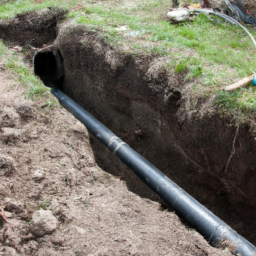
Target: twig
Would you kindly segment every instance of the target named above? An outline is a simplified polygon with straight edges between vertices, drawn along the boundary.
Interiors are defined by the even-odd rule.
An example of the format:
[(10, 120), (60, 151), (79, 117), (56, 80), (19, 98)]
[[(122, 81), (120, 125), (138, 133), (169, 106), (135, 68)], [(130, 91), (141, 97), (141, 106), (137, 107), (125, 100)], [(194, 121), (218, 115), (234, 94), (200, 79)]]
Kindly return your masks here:
[(4, 208), (2, 207), (0, 207), (0, 218), (5, 224), (9, 224), (8, 223), (7, 219), (4, 213)]
[(227, 171), (227, 169), (233, 156), (235, 153), (235, 144), (238, 134), (239, 130), (239, 126), (237, 126), (237, 127), (234, 138), (232, 148), (231, 154), (227, 162), (224, 173), (228, 172)]

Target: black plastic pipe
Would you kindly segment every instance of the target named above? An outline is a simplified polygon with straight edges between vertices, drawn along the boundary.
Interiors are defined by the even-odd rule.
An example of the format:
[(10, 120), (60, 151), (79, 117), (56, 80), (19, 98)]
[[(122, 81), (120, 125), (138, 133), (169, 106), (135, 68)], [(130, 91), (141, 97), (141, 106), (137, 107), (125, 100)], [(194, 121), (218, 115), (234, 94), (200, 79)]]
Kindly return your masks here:
[[(60, 82), (60, 78), (63, 71), (61, 60), (58, 56), (58, 50), (52, 53), (55, 56), (56, 64), (49, 62), (49, 54), (40, 53), (36, 53), (34, 59), (34, 64), (35, 74), (41, 78), (46, 86), (51, 87), (51, 93), (59, 100), (60, 104), (85, 126), (91, 134), (95, 137), (121, 160), (126, 165), (135, 172), (135, 174), (171, 206), (179, 216), (183, 217), (189, 223), (210, 242), (215, 245), (224, 240), (229, 240), (237, 245), (237, 252), (244, 256), (256, 256), (256, 248), (249, 242), (245, 238), (241, 236), (229, 226), (192, 197), (145, 159), (125, 143), (101, 123), (65, 94), (58, 88)], [(52, 70), (52, 75), (47, 72), (50, 66)], [(51, 64), (54, 64), (52, 68)]]
[[(141, 180), (147, 184), (152, 189), (162, 198), (182, 217), (194, 227), (208, 240), (213, 244), (217, 244), (223, 240), (229, 240), (237, 245), (237, 252), (244, 256), (256, 256), (256, 248), (244, 238), (238, 234), (230, 227), (183, 190), (155, 167), (130, 147), (107, 128), (79, 105), (57, 88), (52, 88), (51, 93), (59, 100), (60, 104), (85, 126), (89, 131), (95, 137), (121, 160), (125, 164), (137, 174)], [(53, 83), (51, 87), (55, 87)]]

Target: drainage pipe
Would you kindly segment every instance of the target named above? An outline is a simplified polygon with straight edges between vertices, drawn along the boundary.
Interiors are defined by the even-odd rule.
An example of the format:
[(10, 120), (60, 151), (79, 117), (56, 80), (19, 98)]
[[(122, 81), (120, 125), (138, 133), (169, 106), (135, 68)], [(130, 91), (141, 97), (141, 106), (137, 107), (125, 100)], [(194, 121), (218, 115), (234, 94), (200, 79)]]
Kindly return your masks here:
[[(215, 245), (224, 240), (229, 240), (237, 245), (237, 253), (239, 253), (243, 256), (256, 256), (256, 248), (249, 242), (230, 227), (187, 193), (149, 162), (130, 147), (84, 109), (60, 90), (56, 85), (55, 79), (45, 81), (42, 79), (47, 86), (52, 88), (51, 93), (58, 99), (60, 104), (82, 123), (83, 123), (90, 133), (95, 137), (127, 166), (134, 171), (137, 176), (162, 198), (174, 209), (176, 213), (187, 221), (210, 242)], [(40, 72), (36, 75), (40, 76)]]
[(125, 164), (137, 174), (141, 180), (147, 184), (152, 189), (162, 198), (181, 216), (193, 226), (207, 239), (213, 244), (217, 244), (223, 240), (229, 240), (233, 242), (237, 245), (237, 252), (244, 256), (256, 256), (256, 248), (244, 238), (238, 234), (229, 226), (217, 217), (192, 197), (145, 159), (131, 148), (101, 123), (65, 94), (59, 88), (52, 88), (51, 92), (59, 101), (62, 106), (67, 110), (87, 128), (91, 134), (95, 136), (96, 138)]

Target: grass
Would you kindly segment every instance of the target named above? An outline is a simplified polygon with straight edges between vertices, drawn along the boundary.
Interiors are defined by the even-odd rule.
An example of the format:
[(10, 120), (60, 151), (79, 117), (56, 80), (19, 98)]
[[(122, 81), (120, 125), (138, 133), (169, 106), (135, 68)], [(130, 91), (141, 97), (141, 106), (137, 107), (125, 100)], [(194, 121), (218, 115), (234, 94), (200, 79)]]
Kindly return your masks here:
[[(47, 89), (38, 78), (34, 76), (33, 71), (23, 62), (18, 58), (18, 54), (17, 53), (8, 51), (8, 48), (4, 45), (2, 41), (0, 39), (0, 56), (4, 61), (5, 68), (8, 70), (10, 74), (15, 75), (18, 82), (23, 86), (28, 89), (27, 92), (26, 97), (32, 99), (36, 97), (42, 97), (50, 95), (48, 87)], [(48, 101), (49, 105), (54, 106), (55, 104), (54, 102)]]
[(51, 205), (50, 201), (46, 198), (44, 201), (40, 201), (38, 205), (38, 209), (41, 210), (45, 210)]
[[(194, 22), (189, 22), (179, 25), (170, 25), (169, 22), (159, 18), (159, 14), (163, 10), (161, 5), (163, 5), (166, 12), (166, 1), (151, 1), (142, 5), (140, 9), (126, 10), (125, 15), (122, 8), (117, 7), (113, 9), (92, 6), (85, 3), (87, 13), (77, 12), (76, 14), (70, 13), (69, 17), (75, 19), (77, 23), (101, 28), (105, 34), (109, 34), (111, 39), (110, 43), (115, 42), (120, 46), (131, 39), (131, 49), (136, 52), (141, 53), (151, 53), (161, 56), (168, 56), (172, 63), (169, 67), (173, 69), (177, 73), (185, 74), (185, 81), (191, 81), (195, 80), (195, 84), (200, 85), (201, 89), (193, 92), (205, 95), (207, 97), (211, 94), (215, 94), (222, 99), (217, 101), (218, 106), (223, 108), (232, 110), (236, 108), (244, 111), (255, 111), (255, 95), (254, 90), (239, 91), (237, 95), (221, 93), (223, 86), (230, 84), (244, 77), (252, 74), (252, 69), (256, 68), (255, 53), (255, 48), (248, 36), (238, 27), (223, 22), (218, 24), (210, 20), (204, 15), (200, 15), (195, 18)], [(126, 36), (127, 31), (119, 32), (115, 28), (126, 25), (131, 31), (139, 31), (137, 41)], [(141, 38), (145, 41), (151, 42), (149, 49), (140, 43)], [(255, 36), (255, 31), (251, 30), (251, 33)], [(226, 104), (222, 103), (224, 96)], [(171, 51), (176, 48), (176, 52)]]
[[(74, 0), (60, 1), (62, 0), (48, 0), (44, 1), (26, 0), (10, 0), (12, 1), (8, 1), (5, 5), (0, 5), (0, 19), (6, 19), (11, 18), (20, 13), (25, 13), (34, 10), (38, 10), (49, 7), (59, 7), (65, 9), (65, 10), (70, 8), (78, 3), (78, 1)], [(36, 2), (41, 2), (37, 4)]]
[[(172, 3), (168, 0), (143, 0), (135, 2), (122, 0), (118, 1), (112, 0), (100, 1), (95, 3), (90, 0), (73, 1), (47, 0), (38, 4), (33, 0), (12, 1), (0, 7), (0, 20), (15, 16), (18, 13), (45, 8), (49, 6), (71, 10), (66, 18), (71, 19), (79, 24), (84, 25), (90, 29), (100, 31), (100, 35), (107, 41), (118, 46), (129, 45), (129, 51), (133, 54), (152, 54), (169, 58), (166, 64), (167, 68), (172, 69), (175, 73), (184, 75), (185, 81), (193, 81), (195, 90), (190, 93), (205, 95), (217, 95), (217, 105), (225, 109), (255, 112), (255, 93), (253, 88), (240, 90), (235, 93), (223, 93), (221, 88), (252, 74), (252, 70), (256, 70), (255, 48), (250, 39), (241, 28), (223, 22), (217, 23), (210, 20), (204, 15), (198, 15), (194, 21), (178, 25), (172, 25), (165, 19), (165, 15)], [(44, 93), (36, 81), (31, 78), (21, 66), (17, 71), (22, 82), (28, 83), (26, 77), (35, 85), (30, 88), (30, 96)], [(122, 31), (117, 29), (122, 26), (126, 26), (128, 30)], [(256, 30), (249, 29), (251, 33), (256, 37)], [(11, 71), (16, 69), (13, 64), (9, 63)], [(80, 7), (71, 11), (79, 2)], [(3, 51), (0, 46), (0, 56)]]

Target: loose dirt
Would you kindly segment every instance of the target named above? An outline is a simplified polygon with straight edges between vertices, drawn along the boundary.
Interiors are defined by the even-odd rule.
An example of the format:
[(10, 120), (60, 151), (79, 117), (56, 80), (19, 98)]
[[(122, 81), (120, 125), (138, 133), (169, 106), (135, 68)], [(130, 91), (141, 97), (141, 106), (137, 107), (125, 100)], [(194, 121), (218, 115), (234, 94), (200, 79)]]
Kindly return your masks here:
[[(33, 255), (37, 256), (62, 255), (138, 255), (209, 255), (213, 256), (230, 255), (236, 249), (227, 243), (220, 249), (211, 247), (203, 237), (194, 230), (184, 225), (174, 212), (163, 210), (158, 203), (142, 198), (128, 191), (124, 182), (100, 169), (95, 162), (94, 155), (90, 145), (88, 133), (85, 128), (60, 106), (53, 107), (45, 105), (44, 100), (31, 101), (25, 98), (25, 92), (22, 85), (12, 86), (19, 83), (14, 78), (10, 76), (2, 64), (0, 70), (0, 153), (0, 203), (4, 212), (0, 211), (7, 219), (8, 225), (0, 218), (0, 255)], [(38, 232), (38, 226), (40, 221), (43, 223)]]

